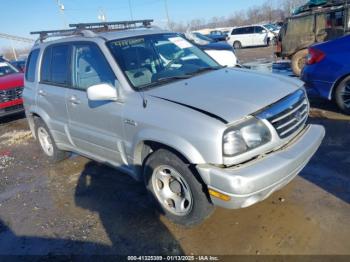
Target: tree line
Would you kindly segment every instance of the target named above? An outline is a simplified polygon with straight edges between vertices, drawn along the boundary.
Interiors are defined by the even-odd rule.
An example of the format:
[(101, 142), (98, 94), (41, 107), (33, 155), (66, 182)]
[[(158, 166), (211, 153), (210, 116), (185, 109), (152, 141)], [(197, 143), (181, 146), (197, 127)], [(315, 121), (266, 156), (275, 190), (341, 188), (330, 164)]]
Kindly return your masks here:
[(265, 22), (276, 22), (283, 21), (286, 17), (290, 16), (292, 11), (297, 7), (305, 4), (308, 0), (266, 0), (262, 5), (258, 6), (254, 6), (246, 9), (237, 11), (230, 15), (226, 17), (222, 16), (215, 16), (208, 20), (204, 19), (194, 19), (187, 22), (171, 22), (169, 26), (171, 30), (180, 32), (184, 32), (188, 30), (197, 30), (205, 28), (214, 28), (227, 27), (240, 26)]

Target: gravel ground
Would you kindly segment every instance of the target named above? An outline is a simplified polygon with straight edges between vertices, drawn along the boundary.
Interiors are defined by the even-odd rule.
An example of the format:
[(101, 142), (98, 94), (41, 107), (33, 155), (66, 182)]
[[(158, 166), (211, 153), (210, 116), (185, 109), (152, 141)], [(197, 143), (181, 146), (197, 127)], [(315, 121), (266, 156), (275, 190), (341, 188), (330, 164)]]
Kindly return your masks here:
[[(323, 101), (312, 101), (311, 122), (324, 125), (328, 133), (320, 149), (310, 163), (295, 180), (282, 190), (274, 194), (265, 201), (249, 208), (235, 211), (218, 208), (212, 217), (196, 228), (186, 229), (176, 226), (154, 212), (149, 202), (143, 185), (134, 181), (126, 175), (106, 166), (79, 156), (74, 156), (56, 165), (49, 165), (30, 133), (23, 114), (0, 120), (0, 255), (8, 254), (25, 255), (50, 255), (132, 254), (210, 254), (214, 255), (243, 254), (350, 254), (350, 204), (350, 160), (349, 156), (350, 140), (349, 134), (350, 118), (339, 113), (331, 103)], [(273, 60), (271, 48), (239, 49), (237, 53), (241, 61), (248, 62), (258, 59)]]

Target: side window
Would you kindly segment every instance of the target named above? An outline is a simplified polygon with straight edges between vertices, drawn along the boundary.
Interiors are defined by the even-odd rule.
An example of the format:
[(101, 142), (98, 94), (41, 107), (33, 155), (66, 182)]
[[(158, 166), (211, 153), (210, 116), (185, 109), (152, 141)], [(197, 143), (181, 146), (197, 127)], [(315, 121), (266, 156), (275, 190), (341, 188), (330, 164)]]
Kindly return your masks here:
[(28, 82), (34, 82), (35, 80), (35, 76), (37, 61), (40, 49), (36, 49), (31, 52), (28, 58), (26, 69), (25, 77)]
[(68, 85), (69, 81), (68, 77), (69, 67), (69, 46), (65, 45), (61, 45), (63, 46), (56, 46), (52, 47), (52, 51), (51, 72), (51, 82), (58, 84)]
[(256, 26), (255, 29), (255, 33), (262, 33), (262, 31), (265, 30), (261, 27), (260, 26)]
[(104, 56), (99, 47), (94, 44), (76, 44), (75, 47), (73, 63), (73, 79), (75, 88), (82, 90), (85, 90), (89, 87), (97, 84), (106, 83), (110, 84), (114, 86), (116, 78), (113, 72)]
[(70, 49), (68, 45), (57, 45), (50, 47), (46, 48), (43, 58), (41, 68), (41, 81), (45, 83), (55, 84), (62, 85), (68, 85), (70, 81), (69, 80), (69, 73)]
[(254, 34), (254, 27), (248, 27), (246, 28), (245, 29), (245, 34)]
[(51, 81), (50, 66), (51, 68), (51, 60), (52, 48), (48, 47), (50, 48), (46, 48), (44, 54), (42, 61), (41, 68), (41, 82), (47, 82), (47, 83)]
[(231, 35), (237, 35), (238, 34), (238, 30), (240, 29), (233, 29)]

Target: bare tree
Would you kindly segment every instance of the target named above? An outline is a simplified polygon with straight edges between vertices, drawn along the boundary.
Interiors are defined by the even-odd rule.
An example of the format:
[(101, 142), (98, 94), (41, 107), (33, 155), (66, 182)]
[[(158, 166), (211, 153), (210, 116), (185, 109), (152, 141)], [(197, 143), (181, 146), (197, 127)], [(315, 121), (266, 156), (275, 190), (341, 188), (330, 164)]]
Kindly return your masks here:
[[(5, 47), (0, 50), (0, 55), (2, 55), (6, 58), (10, 60), (14, 60), (15, 58), (13, 51), (14, 50), (10, 47)], [(15, 48), (15, 53), (16, 51), (17, 58), (23, 56), (27, 56), (30, 50), (30, 48)]]
[(177, 31), (186, 31), (188, 28), (192, 30), (197, 30), (205, 28), (226, 27), (240, 26), (250, 24), (254, 24), (271, 22), (282, 21), (287, 17), (290, 16), (293, 9), (306, 3), (308, 0), (266, 0), (262, 5), (258, 6), (254, 6), (249, 8), (245, 10), (240, 10), (227, 17), (221, 17), (215, 16), (207, 21), (203, 19), (194, 19), (188, 22), (186, 27), (183, 23), (173, 23), (173, 28)]

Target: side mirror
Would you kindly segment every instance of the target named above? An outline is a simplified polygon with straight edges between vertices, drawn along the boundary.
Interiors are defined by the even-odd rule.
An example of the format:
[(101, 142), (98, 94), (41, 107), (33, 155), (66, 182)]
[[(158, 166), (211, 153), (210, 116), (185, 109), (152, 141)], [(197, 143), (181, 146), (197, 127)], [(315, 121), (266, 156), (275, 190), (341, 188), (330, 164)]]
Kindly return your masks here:
[(263, 34), (268, 32), (266, 30), (262, 30), (261, 33)]
[(110, 85), (111, 84), (101, 83), (103, 84), (99, 84), (91, 86), (87, 89), (87, 95), (89, 100), (96, 101), (117, 101), (118, 97), (116, 88)]

